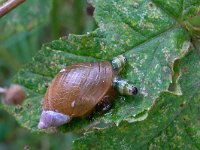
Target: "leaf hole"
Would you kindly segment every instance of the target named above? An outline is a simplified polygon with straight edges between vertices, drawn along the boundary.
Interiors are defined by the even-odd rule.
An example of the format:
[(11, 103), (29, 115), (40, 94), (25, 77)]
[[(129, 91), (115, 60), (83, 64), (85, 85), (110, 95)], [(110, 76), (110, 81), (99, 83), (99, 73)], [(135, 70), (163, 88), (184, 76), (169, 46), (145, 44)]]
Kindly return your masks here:
[(95, 8), (90, 4), (88, 4), (86, 10), (88, 16), (93, 16)]

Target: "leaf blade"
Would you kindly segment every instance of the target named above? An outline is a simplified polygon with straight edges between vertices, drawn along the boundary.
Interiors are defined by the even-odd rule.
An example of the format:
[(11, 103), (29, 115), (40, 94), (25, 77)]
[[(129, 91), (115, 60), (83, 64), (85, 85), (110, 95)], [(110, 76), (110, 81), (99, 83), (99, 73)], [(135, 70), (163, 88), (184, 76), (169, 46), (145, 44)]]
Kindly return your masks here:
[[(50, 81), (57, 72), (65, 66), (69, 65), (76, 62), (109, 60), (114, 56), (121, 54), (125, 54), (128, 59), (128, 63), (121, 75), (135, 83), (140, 88), (140, 94), (134, 98), (130, 97), (117, 97), (113, 109), (103, 116), (97, 116), (92, 123), (84, 119), (79, 121), (75, 120), (63, 127), (63, 131), (86, 129), (85, 126), (101, 121), (108, 123), (112, 123), (119, 124), (120, 122), (125, 120), (131, 122), (146, 119), (146, 114), (162, 91), (168, 91), (169, 86), (172, 81), (173, 67), (174, 61), (183, 57), (188, 51), (190, 44), (190, 37), (188, 32), (184, 29), (181, 26), (177, 20), (169, 15), (152, 2), (143, 0), (134, 2), (132, 1), (123, 2), (119, 1), (111, 0), (105, 2), (94, 0), (93, 3), (96, 6), (95, 17), (99, 25), (98, 29), (85, 35), (69, 35), (68, 38), (65, 37), (44, 45), (41, 51), (36, 56), (31, 63), (27, 65), (23, 71), (28, 73), (25, 75), (17, 75), (15, 78), (16, 83), (19, 83), (31, 89), (27, 90), (30, 99), (36, 95), (43, 96)], [(37, 116), (35, 122), (39, 119), (39, 113), (38, 109), (42, 109), (41, 103), (42, 99), (41, 99), (32, 104), (32, 107), (36, 109), (35, 113), (29, 114), (28, 109), (24, 106), (29, 102), (25, 102), (23, 106), (27, 111), (23, 111), (22, 116), (33, 115)], [(31, 130), (38, 131), (37, 126), (30, 124), (29, 118), (25, 118), (27, 122), (25, 126)], [(14, 113), (13, 108), (5, 107), (9, 112)], [(28, 79), (27, 75), (30, 75), (34, 79)], [(18, 117), (17, 120), (22, 121)], [(154, 68), (158, 65), (156, 69)]]

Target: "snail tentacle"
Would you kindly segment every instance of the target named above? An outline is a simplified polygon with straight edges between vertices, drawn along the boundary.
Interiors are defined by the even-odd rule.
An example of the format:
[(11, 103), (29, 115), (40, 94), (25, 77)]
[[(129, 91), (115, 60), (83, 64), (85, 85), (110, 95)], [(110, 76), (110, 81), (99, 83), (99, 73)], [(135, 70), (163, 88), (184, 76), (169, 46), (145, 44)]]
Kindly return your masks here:
[(125, 95), (136, 95), (138, 93), (138, 89), (133, 85), (135, 84), (133, 84), (129, 81), (125, 79), (121, 78), (117, 76), (117, 78), (116, 76), (113, 80), (113, 85), (114, 87), (120, 94)]
[(111, 62), (113, 69), (114, 70), (120, 72), (125, 65), (125, 64), (127, 61), (126, 57), (123, 55), (118, 55), (118, 56), (113, 58)]

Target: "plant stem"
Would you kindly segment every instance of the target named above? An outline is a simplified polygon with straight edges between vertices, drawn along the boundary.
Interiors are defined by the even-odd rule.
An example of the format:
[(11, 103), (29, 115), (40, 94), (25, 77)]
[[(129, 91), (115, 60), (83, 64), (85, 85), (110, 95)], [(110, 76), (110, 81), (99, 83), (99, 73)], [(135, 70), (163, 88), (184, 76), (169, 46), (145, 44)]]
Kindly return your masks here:
[(75, 29), (75, 33), (80, 34), (82, 33), (85, 20), (83, 19), (85, 19), (84, 16), (83, 7), (85, 3), (83, 2), (85, 1), (75, 0), (73, 2), (73, 14), (74, 22), (73, 22)]
[(51, 19), (52, 31), (53, 39), (55, 39), (59, 38), (59, 30), (60, 26), (59, 21), (59, 8), (60, 2), (57, 0), (53, 0), (53, 7), (51, 13)]
[(0, 6), (0, 17), (4, 16), (6, 14), (10, 11), (12, 10), (19, 5), (25, 1), (26, 0), (8, 0), (1, 5)]

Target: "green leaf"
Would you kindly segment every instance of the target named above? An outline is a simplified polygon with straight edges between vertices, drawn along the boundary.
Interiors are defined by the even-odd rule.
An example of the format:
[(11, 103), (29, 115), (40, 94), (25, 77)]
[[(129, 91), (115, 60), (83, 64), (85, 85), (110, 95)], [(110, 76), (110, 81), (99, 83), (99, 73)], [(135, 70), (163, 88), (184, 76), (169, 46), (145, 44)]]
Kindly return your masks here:
[(127, 149), (125, 150), (139, 149), (191, 149), (195, 150), (200, 148), (200, 136), (199, 132), (200, 128), (199, 123), (200, 119), (199, 117), (200, 111), (199, 107), (200, 99), (200, 84), (199, 80), (200, 76), (200, 57), (194, 52), (190, 52), (185, 58), (180, 61), (178, 66), (179, 70), (183, 75), (180, 79), (181, 88), (184, 94), (182, 96), (178, 96), (168, 92), (162, 92), (162, 93), (152, 109), (150, 110), (148, 118), (145, 121), (133, 123), (132, 124), (125, 122), (121, 123), (119, 127), (112, 127), (107, 129), (101, 130), (96, 129), (92, 132), (87, 133), (82, 137), (74, 142), (74, 149)]
[[(109, 112), (102, 116), (96, 116), (94, 120), (90, 122), (86, 119), (75, 119), (70, 123), (61, 127), (61, 131), (69, 131), (79, 129), (83, 129), (87, 130), (100, 122), (103, 124), (114, 123), (118, 125), (121, 121), (125, 121), (131, 122), (140, 121), (146, 119), (149, 110), (163, 91), (167, 91), (172, 81), (173, 69), (173, 65), (175, 61), (183, 57), (188, 52), (190, 44), (190, 35), (181, 25), (179, 16), (183, 13), (184, 9), (179, 5), (168, 6), (175, 0), (169, 0), (167, 4), (162, 1), (149, 1), (143, 0), (137, 1), (123, 1), (111, 0), (105, 1), (93, 0), (92, 3), (95, 7), (95, 18), (100, 27), (96, 30), (85, 35), (71, 35), (44, 45), (42, 49), (26, 67), (20, 71), (15, 78), (15, 82), (24, 86), (28, 95), (28, 97), (23, 105), (15, 108), (6, 106), (3, 107), (15, 116), (21, 125), (33, 131), (38, 131), (37, 126), (42, 107), (41, 104), (47, 86), (55, 75), (63, 68), (68, 65), (78, 62), (89, 61), (109, 60), (116, 55), (123, 54), (127, 57), (128, 62), (121, 75), (130, 80), (139, 88), (139, 94), (134, 97), (117, 96), (114, 106)], [(186, 7), (199, 6), (198, 0), (194, 0)], [(170, 91), (178, 96), (180, 93), (176, 91)], [(173, 10), (174, 14), (168, 13)], [(184, 1), (183, 4), (188, 3)]]

